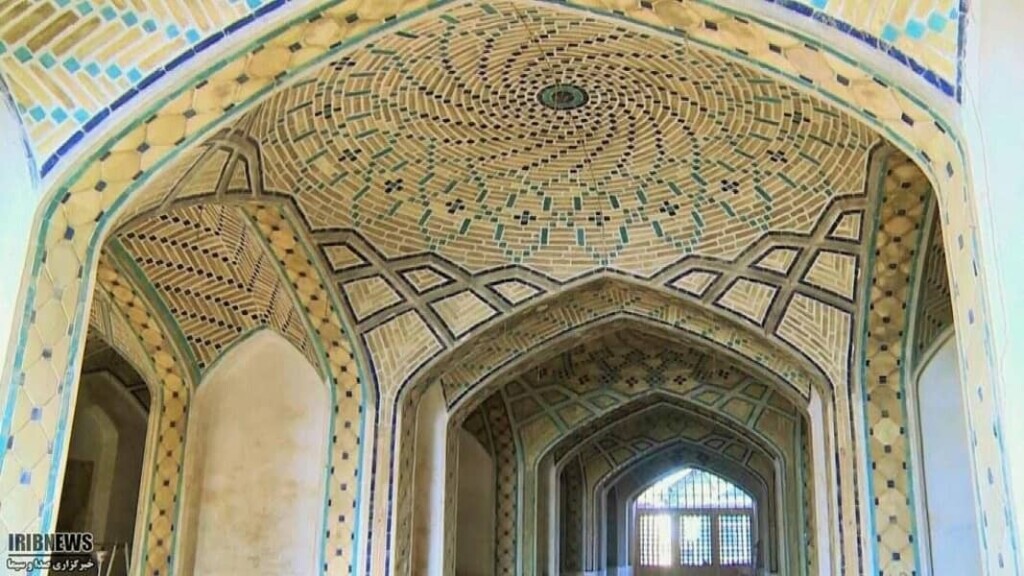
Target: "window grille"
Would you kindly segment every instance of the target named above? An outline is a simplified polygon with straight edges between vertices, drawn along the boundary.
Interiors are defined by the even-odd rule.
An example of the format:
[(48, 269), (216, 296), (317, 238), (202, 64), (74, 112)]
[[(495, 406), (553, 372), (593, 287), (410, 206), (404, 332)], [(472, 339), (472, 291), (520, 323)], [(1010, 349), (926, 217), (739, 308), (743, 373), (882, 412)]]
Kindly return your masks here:
[(723, 566), (750, 565), (752, 560), (751, 553), (751, 519), (749, 515), (728, 514), (718, 516), (720, 563)]
[(680, 533), (680, 563), (685, 566), (700, 566), (711, 565), (713, 561), (712, 554), (712, 530), (711, 517), (707, 515), (683, 514), (679, 517)]
[(653, 515), (645, 515), (640, 518), (640, 528), (639, 532), (640, 542), (640, 565), (645, 566), (672, 566), (671, 543), (671, 528), (672, 516), (668, 514), (655, 514)]
[(636, 500), (636, 517), (637, 527), (635, 541), (641, 574), (644, 568), (687, 567), (752, 567), (755, 560), (753, 550), (754, 523), (753, 516), (755, 505), (750, 495), (729, 481), (703, 470), (686, 468), (658, 482), (642, 493)]

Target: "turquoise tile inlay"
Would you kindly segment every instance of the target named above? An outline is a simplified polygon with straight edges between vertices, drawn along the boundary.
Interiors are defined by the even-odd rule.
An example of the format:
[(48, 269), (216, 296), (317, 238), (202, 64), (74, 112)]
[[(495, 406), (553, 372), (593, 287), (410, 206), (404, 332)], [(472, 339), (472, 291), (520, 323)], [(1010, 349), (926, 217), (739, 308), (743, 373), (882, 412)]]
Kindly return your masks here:
[(81, 66), (77, 59), (72, 57), (65, 60), (63, 64), (64, 68), (69, 72), (74, 73), (81, 69)]
[(907, 24), (905, 30), (908, 36), (915, 39), (918, 39), (922, 38), (926, 30), (926, 26), (916, 19), (911, 19)]
[(101, 9), (100, 14), (106, 21), (110, 21), (114, 20), (117, 16), (116, 11), (112, 8), (108, 6)]
[(883, 41), (891, 43), (897, 40), (900, 35), (900, 33), (895, 27), (888, 23), (884, 28), (881, 37)]
[(14, 56), (18, 59), (19, 62), (24, 63), (31, 59), (33, 54), (29, 51), (26, 47), (22, 46), (17, 48), (14, 52)]
[(928, 27), (933, 31), (938, 33), (943, 31), (948, 23), (948, 19), (939, 13), (934, 11), (928, 18)]

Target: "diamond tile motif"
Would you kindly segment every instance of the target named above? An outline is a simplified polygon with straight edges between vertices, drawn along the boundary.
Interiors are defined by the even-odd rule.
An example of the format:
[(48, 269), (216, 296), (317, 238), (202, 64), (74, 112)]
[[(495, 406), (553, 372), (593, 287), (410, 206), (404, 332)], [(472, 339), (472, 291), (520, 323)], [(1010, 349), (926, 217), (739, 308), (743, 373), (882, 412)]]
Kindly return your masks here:
[(422, 294), (438, 287), (443, 286), (454, 281), (450, 278), (437, 270), (429, 268), (420, 268), (403, 273), (403, 277), (411, 284), (418, 294)]
[(832, 239), (852, 241), (859, 242), (861, 238), (862, 223), (863, 215), (861, 212), (848, 212), (840, 215), (840, 216), (833, 225), (828, 237)]
[(366, 264), (365, 260), (349, 246), (344, 244), (340, 245), (328, 245), (323, 247), (323, 252), (333, 271), (338, 272), (361, 266)]
[[(689, 254), (731, 260), (772, 230), (809, 234), (832, 199), (862, 193), (865, 173), (847, 167), (864, 164), (876, 135), (830, 106), (720, 57), (659, 36), (616, 28), (596, 19), (550, 10), (520, 10), (509, 2), (452, 6), (443, 18), (424, 18), (346, 55), (344, 66), (325, 66), (309, 83), (282, 91), (240, 120), (259, 144), (265, 168), (264, 187), (292, 197), (313, 229), (354, 229), (388, 259), (431, 251), (475, 274), (513, 264), (524, 266), (562, 282), (603, 265), (646, 278)], [(539, 96), (553, 67), (562, 71), (563, 82), (588, 94), (586, 102), (569, 110), (547, 107)], [(650, 106), (666, 110), (654, 124), (627, 96), (640, 88), (653, 96)], [(543, 63), (528, 31), (543, 28), (552, 51)], [(591, 162), (586, 139), (603, 158), (626, 158), (621, 162)], [(694, 166), (674, 149), (703, 154), (704, 161)], [(322, 106), (302, 106), (311, 92), (324, 97)], [(472, 134), (452, 134), (446, 126), (472, 126)], [(726, 106), (714, 96), (723, 90), (736, 95)], [(537, 125), (547, 126), (548, 138), (535, 143)], [(595, 180), (612, 194), (592, 194)], [(674, 129), (669, 123), (685, 123), (686, 130)], [(823, 139), (843, 145), (821, 146)]]
[(481, 323), (495, 316), (498, 312), (471, 291), (465, 291), (432, 304), (432, 306), (455, 337), (460, 337)]
[(790, 269), (801, 251), (791, 248), (773, 248), (756, 261), (754, 266), (757, 268), (777, 273), (785, 276), (789, 274)]
[(914, 572), (919, 551), (914, 532), (915, 505), (913, 488), (910, 481), (910, 444), (905, 416), (907, 412), (903, 365), (910, 360), (903, 354), (910, 351), (903, 344), (909, 320), (907, 303), (912, 271), (919, 256), (930, 193), (929, 183), (920, 172), (908, 169), (913, 164), (907, 157), (896, 154), (888, 162), (880, 206), (880, 225), (873, 242), (876, 257), (872, 269), (866, 272), (865, 282), (870, 282), (870, 300), (865, 347), (861, 354), (864, 368), (865, 405), (868, 424), (868, 455), (875, 497), (872, 505), (876, 537), (874, 544), (880, 573)]
[(707, 271), (698, 270), (686, 273), (670, 283), (671, 286), (698, 297), (703, 296), (712, 283), (720, 276), (718, 273)]
[(773, 302), (778, 289), (773, 286), (745, 279), (739, 279), (717, 300), (716, 304), (741, 315), (759, 325), (763, 324), (766, 315)]
[(343, 285), (343, 291), (355, 315), (357, 321), (361, 321), (377, 312), (401, 302), (402, 298), (388, 283), (383, 277), (378, 276), (357, 280)]
[[(63, 374), (64, 370), (58, 363), (36, 366), (43, 343), (56, 345), (55, 350), (70, 349), (67, 334), (88, 283), (80, 280), (88, 277), (89, 266), (82, 267), (80, 263), (87, 262), (87, 245), (98, 225), (116, 200), (137, 181), (144, 180), (156, 161), (167, 157), (171, 150), (184, 147), (174, 142), (187, 135), (194, 136), (214, 122), (224, 111), (237, 105), (272, 81), (282, 81), (291, 67), (325, 51), (327, 45), (312, 30), (334, 25), (347, 31), (334, 35), (328, 34), (331, 44), (351, 33), (348, 7), (344, 7), (313, 25), (303, 21), (304, 35), (297, 32), (287, 39), (276, 39), (243, 57), (241, 63), (246, 73), (240, 77), (233, 64), (203, 81), (203, 85), (195, 88), (187, 87), (183, 95), (156, 112), (146, 126), (138, 125), (131, 129), (123, 141), (110, 149), (98, 145), (95, 165), (61, 182), (68, 192), (66, 203), (56, 208), (44, 244), (47, 256), (42, 275), (35, 279), (39, 288), (27, 306), (40, 322), (28, 328), (26, 362), (16, 368), (31, 381), (37, 395), (59, 397), (44, 390), (51, 374)], [(941, 188), (942, 197), (953, 207), (947, 214), (949, 238), (961, 237), (961, 246), (970, 245), (972, 225), (976, 220), (971, 207), (972, 196), (962, 188), (962, 163), (946, 130), (940, 123), (933, 122), (928, 113), (897, 90), (880, 84), (850, 61), (841, 61), (825, 47), (810, 48), (778, 31), (771, 32), (771, 38), (782, 37), (775, 52), (767, 42), (763, 27), (756, 22), (741, 21), (721, 13), (710, 6), (702, 6), (698, 15), (689, 4), (667, 8), (663, 3), (655, 10), (642, 4), (625, 12), (628, 18), (642, 17), (658, 26), (676, 27), (691, 34), (693, 47), (706, 43), (731, 49), (739, 47), (756, 62), (773, 61), (773, 68), (781, 67), (788, 73), (799, 73), (806, 88), (820, 90), (836, 97), (837, 101), (853, 103), (859, 115), (861, 106), (870, 113), (862, 115), (865, 121), (907, 140), (909, 147), (920, 146), (913, 153)], [(563, 203), (552, 197), (551, 205), (546, 211), (543, 199), (537, 200), (537, 210), (513, 211), (511, 219), (503, 220), (509, 213), (494, 214), (504, 198), (491, 205), (489, 199), (471, 204), (460, 194), (448, 200), (431, 199), (442, 218), (454, 219), (463, 214), (457, 230), (461, 230), (464, 221), (471, 219), (468, 233), (478, 234), (481, 227), (488, 227), (496, 233), (500, 224), (510, 225), (525, 220), (520, 226), (538, 225), (533, 252), (522, 251), (518, 254), (535, 272), (556, 266), (558, 258), (552, 257), (545, 261), (544, 252), (556, 253), (543, 242), (553, 243), (560, 249), (574, 251), (579, 259), (570, 259), (570, 263), (582, 262), (580, 269), (592, 269), (603, 264), (600, 258), (603, 251), (610, 265), (623, 270), (644, 272), (643, 263), (639, 269), (629, 259), (630, 252), (643, 245), (646, 239), (637, 240), (643, 219), (628, 221), (624, 214), (606, 213), (605, 209), (588, 214), (594, 195), (581, 198), (578, 212), (571, 196)], [(970, 399), (972, 414), (976, 416), (979, 430), (998, 430), (998, 420), (990, 402), (986, 404), (989, 378), (984, 348), (987, 331), (978, 284), (972, 279), (979, 265), (970, 249), (949, 252), (951, 270), (959, 280), (955, 296), (959, 323), (963, 330), (964, 356), (970, 360), (965, 369), (968, 379), (982, 383), (984, 393)], [(797, 295), (782, 316), (776, 333), (796, 349), (804, 350), (809, 337), (813, 343), (815, 332), (835, 333), (827, 326), (843, 320), (830, 307), (805, 295)], [(989, 520), (985, 535), (991, 544), (991, 563), (995, 566), (999, 554), (1008, 549), (1009, 531), (1002, 513), (1005, 491), (1000, 489), (1002, 479), (997, 478), (992, 489), (982, 494), (984, 512)], [(581, 327), (580, 319), (593, 318), (612, 309), (624, 313), (642, 309), (645, 318), (661, 321), (663, 310), (648, 299), (639, 306), (615, 295), (607, 297), (612, 303), (584, 302), (570, 312), (563, 309), (562, 321), (568, 318), (567, 326)], [(105, 75), (126, 79), (132, 76), (133, 67), (117, 65), (116, 69), (75, 58), (48, 60), (45, 55), (38, 58), (42, 67), (83, 70), (92, 75)], [(929, 39), (929, 32), (921, 29), (922, 24), (938, 33), (951, 29), (937, 20), (932, 24), (930, 15), (934, 8), (926, 5), (924, 14), (915, 14), (902, 21), (886, 24), (896, 30), (894, 41), (905, 36), (919, 35)], [(31, 486), (49, 475), (49, 465), (40, 459), (37, 467), (5, 466), (3, 480), (5, 503), (8, 497), (7, 486)], [(840, 343), (830, 342), (821, 344), (821, 349), (808, 348), (816, 364), (824, 369), (835, 383), (843, 378), (843, 372), (834, 369), (842, 363), (836, 354), (825, 351), (833, 347), (849, 351), (849, 340)], [(42, 407), (30, 406), (35, 399), (19, 392), (13, 396), (15, 420), (18, 425), (33, 418), (37, 407), (43, 422), (53, 421), (53, 401)], [(992, 434), (980, 434), (977, 446), (978, 477), (982, 479), (985, 468), (998, 468), (1000, 449)], [(747, 342), (742, 341), (743, 333), (726, 334), (712, 333), (711, 338), (715, 343), (730, 342), (750, 358), (755, 358), (775, 368), (786, 364), (777, 357), (750, 350)], [(427, 229), (431, 242), (438, 242), (429, 250), (450, 253), (460, 241), (457, 233), (451, 238), (454, 227), (441, 230), (429, 219), (423, 226), (414, 218), (417, 227)], [(899, 529), (886, 528), (880, 536), (888, 547), (898, 548), (906, 530), (906, 518), (897, 513), (891, 525)], [(177, 115), (187, 118), (180, 135), (171, 140), (161, 138), (161, 130), (153, 129), (161, 120)], [(843, 535), (844, 569), (851, 573), (857, 573), (857, 538)], [(457, 363), (458, 369), (447, 375), (457, 374), (456, 382), (473, 383), (477, 375), (486, 373), (486, 366)], [(734, 180), (723, 177), (724, 182), (712, 180), (704, 183), (709, 193), (715, 188), (726, 197), (738, 188), (740, 196), (749, 195), (742, 182), (733, 187)], [(694, 222), (694, 229), (708, 218), (708, 211), (717, 210), (728, 216), (726, 206), (735, 212), (735, 206), (726, 199), (726, 205), (718, 204), (697, 212), (681, 212)], [(386, 178), (381, 190), (400, 195), (411, 187), (420, 185), (418, 180)], [(364, 211), (364, 214), (383, 215), (393, 208), (397, 214), (417, 205), (418, 197), (408, 191), (406, 201), (396, 207), (397, 201), (388, 203), (385, 211)], [(718, 254), (734, 254), (743, 242), (736, 243), (731, 239), (721, 239), (721, 244), (709, 243)], [(672, 197), (665, 193), (667, 204), (657, 202), (658, 218), (670, 219), (672, 210), (680, 213)], [(57, 120), (64, 117), (48, 104), (40, 104), (38, 114), (28, 113), (34, 118)], [(495, 356), (500, 360), (507, 360), (511, 339), (496, 344)], [(574, 234), (555, 240), (554, 230), (568, 231), (562, 217), (572, 218)], [(383, 173), (393, 168), (388, 152), (378, 158), (375, 167)], [(666, 250), (674, 251), (677, 257), (684, 252), (674, 243), (686, 241), (677, 237), (665, 241)], [(6, 54), (17, 53), (27, 63), (31, 57), (26, 50), (5, 51), (0, 59), (0, 67), (6, 64)], [(537, 342), (537, 337), (520, 329), (515, 335), (528, 345)], [(878, 428), (878, 438), (890, 438), (893, 427), (883, 422)], [(709, 327), (694, 328), (701, 320), (682, 322), (676, 317), (671, 322), (686, 323), (693, 333), (699, 334)], [(833, 235), (853, 234), (852, 229), (861, 227), (844, 224), (836, 227)], [(390, 372), (401, 380), (416, 370), (403, 366)], [(169, 527), (166, 519), (153, 524), (160, 536), (168, 534)], [(886, 506), (897, 506), (900, 494), (878, 498)], [(383, 52), (375, 55), (386, 66), (398, 66), (388, 57), (386, 44)], [(181, 29), (174, 35), (198, 41), (195, 30)], [(526, 328), (538, 329), (538, 334), (549, 335), (556, 332), (551, 327), (532, 324)], [(811, 229), (821, 214), (809, 214), (800, 219)], [(813, 162), (803, 157), (799, 160), (785, 157), (775, 161), (769, 153), (767, 162)], [(387, 147), (377, 142), (364, 147), (374, 153), (382, 153)], [(160, 184), (171, 170), (161, 172), (151, 184)], [(166, 134), (174, 134), (180, 123), (170, 122)], [(500, 250), (507, 250), (499, 245), (507, 239), (487, 239)], [(627, 208), (637, 212), (644, 202), (638, 197), (637, 204)], [(792, 102), (806, 103), (799, 98), (809, 98), (799, 91)], [(296, 165), (312, 158), (308, 155), (301, 159), (290, 158)], [(489, 269), (490, 261), (478, 261), (480, 269)], [(738, 216), (729, 220), (739, 227), (744, 218)], [(539, 228), (550, 222), (546, 238)], [(426, 331), (412, 330), (413, 337), (422, 337)], [(402, 365), (402, 358), (391, 358), (393, 366)], [(822, 6), (853, 5), (833, 1)], [(954, 20), (957, 12), (954, 6), (948, 19)], [(368, 29), (373, 25), (365, 21), (359, 29)], [(502, 253), (502, 266), (511, 261)], [(79, 120), (77, 109), (68, 116)], [(167, 176), (168, 186), (174, 185), (175, 179)], [(843, 514), (851, 524), (854, 514)], [(187, 148), (183, 154), (186, 158), (194, 153)], [(587, 223), (581, 229), (575, 225), (583, 222), (584, 215)], [(903, 569), (912, 563), (904, 563), (893, 570)], [(653, 237), (661, 237), (652, 224)], [(373, 140), (376, 134), (367, 134), (364, 138)], [(645, 214), (654, 212), (654, 207), (647, 207)], [(345, 573), (333, 567), (330, 573)], [(287, 48), (293, 44), (298, 47), (294, 52)], [(582, 179), (581, 196), (587, 183)], [(428, 187), (435, 185), (429, 181), (421, 186)], [(306, 173), (315, 173), (317, 169), (309, 168)], [(416, 348), (410, 347), (402, 352), (412, 352)], [(873, 412), (868, 423), (876, 421)], [(502, 238), (509, 228), (502, 227)], [(844, 498), (845, 511), (851, 512)], [(147, 145), (140, 151), (139, 141)], [(372, 222), (370, 227), (385, 224)], [(598, 247), (596, 253), (586, 250)], [(66, 390), (69, 384), (60, 380)], [(574, 110), (587, 110), (585, 105)], [(232, 173), (231, 180), (240, 182)], [(496, 223), (491, 220), (492, 216), (500, 220)], [(888, 467), (889, 461), (879, 460)], [(558, 112), (572, 114), (572, 110)], [(167, 189), (158, 187), (153, 192)], [(596, 237), (602, 242), (591, 242)], [(365, 98), (355, 94), (354, 99)], [(463, 389), (456, 383), (455, 389)], [(222, 171), (222, 182), (226, 173)]]
[(853, 301), (857, 275), (857, 258), (853, 255), (821, 250), (816, 255), (810, 267), (803, 278), (804, 282), (840, 296), (849, 301)]
[(509, 303), (513, 305), (517, 305), (527, 301), (540, 293), (540, 289), (526, 283), (515, 280), (511, 280), (492, 284), (490, 287)]

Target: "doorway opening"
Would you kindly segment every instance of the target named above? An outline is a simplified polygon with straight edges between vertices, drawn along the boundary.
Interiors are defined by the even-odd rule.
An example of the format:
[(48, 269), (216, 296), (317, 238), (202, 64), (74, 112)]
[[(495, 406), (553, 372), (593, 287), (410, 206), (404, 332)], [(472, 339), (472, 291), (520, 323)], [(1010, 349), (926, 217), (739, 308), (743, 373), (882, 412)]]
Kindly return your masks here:
[(147, 383), (133, 365), (95, 333), (89, 332), (79, 384), (80, 390), (74, 413), (69, 451), (57, 521), (57, 532), (85, 532), (93, 534), (94, 548), (100, 555), (88, 560), (103, 561), (102, 572), (98, 563), (90, 574), (100, 573), (106, 576), (127, 576), (132, 561), (151, 399)]

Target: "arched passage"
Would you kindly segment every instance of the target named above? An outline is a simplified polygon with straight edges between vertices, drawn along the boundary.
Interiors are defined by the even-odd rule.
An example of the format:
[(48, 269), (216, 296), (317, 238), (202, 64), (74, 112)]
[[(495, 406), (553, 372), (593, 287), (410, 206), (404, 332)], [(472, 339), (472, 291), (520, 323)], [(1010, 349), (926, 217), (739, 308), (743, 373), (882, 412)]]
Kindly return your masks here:
[(322, 564), (330, 406), (328, 391), (321, 377), (300, 352), (273, 331), (259, 331), (229, 351), (203, 381), (195, 397), (186, 462), (185, 521), (181, 550), (183, 574), (243, 573), (317, 574)]
[[(835, 98), (866, 121), (904, 141), (899, 144), (917, 153), (920, 163), (929, 167), (945, 201), (958, 196), (962, 184), (963, 160), (957, 156), (955, 132), (942, 125), (935, 126), (924, 106), (899, 90), (892, 90), (884, 78), (877, 82), (855, 63), (839, 57), (829, 46), (809, 41), (812, 46), (803, 46), (805, 40), (769, 26), (757, 18), (734, 18), (732, 13), (720, 13), (713, 5), (703, 6), (698, 18), (686, 7), (675, 10), (654, 9), (654, 2), (621, 16), (628, 22), (645, 21), (666, 30), (674, 29), (692, 32), (695, 44), (710, 49), (719, 49), (757, 65), (767, 66), (792, 83)], [(80, 282), (73, 278), (90, 278), (89, 270), (97, 255), (83, 248), (95, 239), (89, 235), (105, 226), (103, 220), (110, 217), (107, 209), (118, 205), (120, 192), (146, 180), (161, 164), (168, 149), (185, 149), (173, 139), (155, 138), (145, 143), (147, 151), (152, 150), (144, 162), (134, 167), (131, 159), (138, 142), (128, 138), (122, 147), (98, 146), (96, 160), (119, 176), (98, 204), (90, 191), (95, 186), (88, 175), (80, 190), (76, 185), (78, 174), (54, 186), (48, 216), (54, 213), (69, 215), (72, 226), (64, 228), (65, 220), (55, 219), (48, 233), (40, 233), (41, 244), (50, 252), (49, 264), (38, 267), (47, 273), (62, 269), (69, 273), (59, 281), (60, 293), (79, 293), (78, 303), (86, 302), (89, 291), (88, 281)], [(251, 57), (258, 75), (237, 75), (237, 70), (227, 65), (224, 74), (210, 82), (205, 76), (181, 84), (183, 94), (194, 87), (198, 90), (208, 88), (193, 100), (200, 106), (197, 117), (182, 133), (183, 144), (223, 119), (248, 105), (253, 94), (287, 79), (289, 75), (331, 50), (348, 48), (345, 42), (353, 27), (359, 30), (375, 30), (374, 22), (357, 17), (349, 21), (350, 14), (340, 11), (309, 28), (318, 30), (336, 23), (338, 31), (324, 32), (331, 42), (324, 42), (324, 35), (311, 33), (300, 40), (288, 35), (281, 45), (269, 44), (274, 50), (265, 50), (263, 45), (244, 56)], [(987, 385), (993, 379), (984, 377), (991, 365), (984, 361), (985, 325), (982, 291), (973, 288), (972, 271), (975, 255), (971, 249), (956, 256), (956, 268), (962, 277), (958, 314), (962, 317), (982, 318), (977, 324), (961, 335), (963, 346), (976, 361), (963, 367)], [(965, 210), (945, 210), (946, 215), (953, 218), (952, 230), (946, 233), (951, 247), (958, 233), (966, 234), (970, 243), (974, 222), (970, 194), (963, 194)], [(31, 383), (54, 384), (57, 378), (43, 370), (38, 373), (29, 369), (42, 357), (42, 351), (27, 347), (26, 360), (15, 366), (15, 373), (23, 369)], [(61, 298), (41, 289), (38, 303), (27, 302), (25, 318), (33, 318), (37, 309), (50, 311)], [(43, 405), (50, 411), (64, 411), (63, 418), (68, 418), (66, 406), (73, 404), (74, 376), (63, 387), (64, 393), (58, 401)], [(51, 486), (47, 490), (49, 500), (34, 503), (30, 494), (16, 492), (17, 499), (29, 502), (23, 510), (47, 510), (59, 489)], [(989, 411), (992, 403), (984, 404), (980, 398), (975, 407), (984, 423), (978, 429), (998, 429), (996, 419)], [(55, 333), (71, 333), (64, 328), (73, 327), (81, 333), (81, 317), (69, 313), (68, 317), (56, 321)], [(51, 524), (45, 513), (40, 517), (19, 514), (11, 520), (16, 525)], [(1009, 527), (993, 513), (996, 523), (993, 541), (999, 540), (1004, 550)], [(1001, 449), (991, 436), (983, 436), (981, 454), (998, 454)], [(852, 567), (858, 543), (852, 536), (841, 543)], [(990, 512), (1001, 510), (998, 495), (1006, 490), (993, 490), (985, 502)], [(51, 468), (60, 471), (61, 446), (67, 439), (57, 437)], [(68, 262), (69, 248), (73, 248), (76, 263), (86, 263), (82, 275), (74, 266), (63, 267), (53, 262)], [(67, 191), (84, 192), (83, 196), (73, 196), (67, 210), (55, 206)], [(23, 471), (4, 467), (5, 486), (15, 486), (14, 478)], [(153, 107), (153, 119), (160, 119), (158, 112), (174, 112), (166, 116), (180, 115), (181, 110), (171, 106), (167, 109)], [(13, 438), (21, 425), (12, 426), (6, 417), (3, 430)], [(26, 341), (33, 328), (29, 326), (35, 320), (27, 320), (21, 336)], [(24, 404), (14, 391), (7, 398), (8, 409), (15, 401)], [(19, 406), (17, 413), (29, 413), (32, 405)], [(984, 478), (985, 465), (977, 466), (978, 478)], [(776, 39), (776, 34), (782, 35), (781, 45), (772, 43), (768, 38)], [(309, 20), (297, 21), (305, 32)], [(60, 476), (40, 470), (35, 472), (43, 476)], [(755, 28), (750, 34), (736, 33), (737, 28), (746, 31)], [(223, 100), (209, 97), (210, 92), (223, 96)], [(232, 81), (248, 85), (239, 89)], [(228, 88), (222, 91), (220, 84), (227, 84)], [(102, 221), (97, 226), (89, 223), (98, 220)], [(118, 154), (108, 155), (113, 147)], [(857, 476), (855, 470), (846, 479)], [(849, 481), (842, 484), (849, 491)], [(108, 189), (108, 182), (104, 181), (103, 188)], [(871, 542), (870, 534), (863, 539)], [(998, 472), (999, 466), (989, 466)], [(382, 14), (371, 12), (376, 18)], [(59, 368), (54, 374), (64, 373)], [(378, 490), (378, 494), (390, 491)]]

